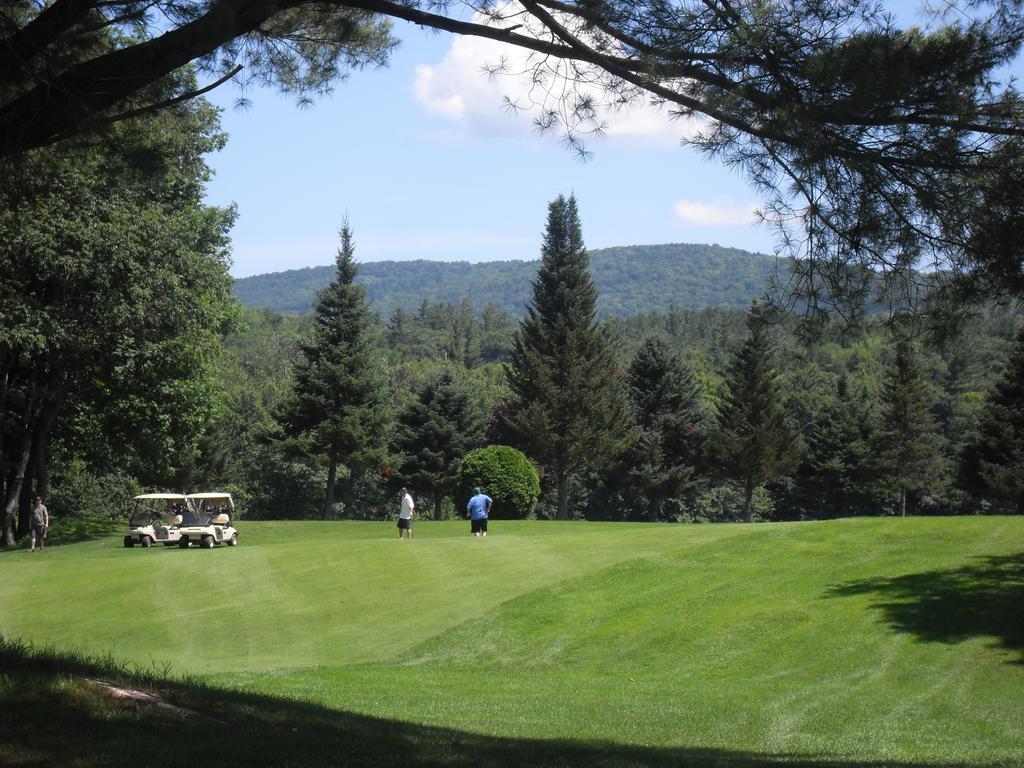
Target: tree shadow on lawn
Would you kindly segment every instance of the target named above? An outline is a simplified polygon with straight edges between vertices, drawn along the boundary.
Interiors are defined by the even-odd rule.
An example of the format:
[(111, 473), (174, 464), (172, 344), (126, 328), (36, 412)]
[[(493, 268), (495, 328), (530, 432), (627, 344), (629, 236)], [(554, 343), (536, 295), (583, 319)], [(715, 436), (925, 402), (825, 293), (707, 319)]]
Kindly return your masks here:
[[(830, 759), (827, 755), (760, 754), (719, 749), (642, 747), (606, 742), (491, 737), (454, 729), (388, 720), (331, 709), (304, 702), (211, 687), (195, 681), (179, 682), (131, 671), (110, 662), (88, 660), (75, 655), (41, 651), (0, 639), (0, 707), (7, 715), (0, 729), (0, 764), (24, 766), (191, 766), (296, 766), (449, 766), (453, 767), (546, 766), (593, 768), (696, 766), (711, 768), (776, 768), (786, 766), (844, 768), (949, 768), (963, 763), (875, 762)], [(110, 690), (89, 681), (101, 680), (151, 692), (167, 703), (189, 710), (189, 714), (112, 696)]]
[[(66, 518), (52, 523), (46, 535), (45, 548), (50, 548), (107, 538), (111, 538), (111, 542), (120, 547), (123, 543), (120, 538), (113, 538), (115, 534), (123, 531), (128, 521), (95, 520), (72, 518)], [(30, 535), (24, 534), (14, 546), (0, 549), (0, 554), (21, 552), (29, 550), (31, 539)]]
[[(1002, 647), (1015, 651), (1024, 651), (1024, 553), (1014, 555), (983, 558), (978, 564), (947, 570), (860, 580), (832, 588), (828, 594), (833, 597), (875, 594), (879, 597), (872, 606), (883, 611), (891, 627), (898, 631), (911, 633), (924, 640), (934, 642), (955, 643), (976, 637), (993, 637)], [(1024, 663), (1024, 652), (1017, 662)]]

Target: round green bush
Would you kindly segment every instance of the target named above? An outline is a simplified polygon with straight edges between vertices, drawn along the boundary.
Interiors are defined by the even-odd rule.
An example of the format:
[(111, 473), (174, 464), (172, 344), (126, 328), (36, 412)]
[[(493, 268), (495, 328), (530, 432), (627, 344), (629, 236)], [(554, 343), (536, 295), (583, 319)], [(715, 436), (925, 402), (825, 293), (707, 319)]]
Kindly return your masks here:
[(530, 516), (540, 494), (540, 483), (536, 469), (522, 451), (503, 445), (492, 445), (469, 453), (461, 461), (457, 481), (457, 508), (464, 513), (467, 501), (473, 494), (473, 489), (478, 486), (494, 500), (490, 517), (498, 519), (521, 519)]

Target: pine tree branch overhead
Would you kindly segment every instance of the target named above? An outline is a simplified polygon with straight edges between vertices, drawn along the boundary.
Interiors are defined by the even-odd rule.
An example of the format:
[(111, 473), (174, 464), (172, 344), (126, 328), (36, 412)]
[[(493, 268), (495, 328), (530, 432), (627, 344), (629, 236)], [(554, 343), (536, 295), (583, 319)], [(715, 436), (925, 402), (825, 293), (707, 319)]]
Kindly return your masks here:
[[(1007, 0), (953, 4), (931, 29), (902, 28), (872, 0), (812, 0), (800, 3), (712, 0), (521, 0), (517, 3), (372, 0), (169, 0), (155, 9), (128, 0), (61, 0), (42, 6), (23, 0), (0, 9), (0, 57), (6, 77), (0, 88), (0, 158), (9, 158), (82, 132), (104, 130), (111, 119), (169, 107), (150, 90), (191, 63), (215, 80), (239, 65), (243, 81), (275, 85), (303, 101), (325, 92), (355, 68), (384, 64), (394, 41), (389, 19), (400, 19), (438, 30), (508, 43), (528, 53), (526, 72), (542, 129), (561, 131), (570, 146), (586, 154), (586, 137), (600, 131), (597, 103), (623, 108), (648, 100), (664, 105), (673, 116), (700, 119), (703, 130), (687, 142), (741, 170), (765, 196), (764, 217), (779, 230), (780, 249), (811, 265), (794, 276), (789, 292), (804, 295), (808, 315), (863, 304), (865, 291), (881, 287), (902, 303), (921, 269), (940, 271), (938, 296), (960, 309), (984, 298), (1024, 296), (1020, 231), (1024, 231), (1024, 106), (1004, 72), (1020, 53), (1024, 24), (1020, 3)], [(865, 288), (863, 270), (881, 272), (885, 280)]]

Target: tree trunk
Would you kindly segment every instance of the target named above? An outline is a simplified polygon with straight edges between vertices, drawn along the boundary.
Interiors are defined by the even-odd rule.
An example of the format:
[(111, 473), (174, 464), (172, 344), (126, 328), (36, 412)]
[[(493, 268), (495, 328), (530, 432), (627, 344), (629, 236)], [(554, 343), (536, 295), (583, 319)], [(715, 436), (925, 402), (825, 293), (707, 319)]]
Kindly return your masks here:
[[(49, 482), (48, 463), (48, 439), (59, 414), (66, 400), (71, 384), (68, 378), (63, 384), (54, 390), (52, 397), (45, 403), (36, 428), (33, 432), (29, 467), (26, 472), (26, 483), (22, 490), (21, 508), (19, 518), (19, 534), (27, 533), (29, 529), (29, 520), (35, 495), (42, 497), (44, 501), (48, 499)], [(31, 493), (34, 481), (36, 494)]]
[[(346, 511), (345, 516), (349, 519), (353, 519), (355, 510), (350, 508), (350, 501), (355, 498), (358, 475), (361, 470), (358, 465), (353, 464), (348, 467), (347, 476), (344, 485), (344, 502)], [(337, 502), (337, 492), (335, 500)]]
[(30, 452), (30, 458), (22, 485), (17, 507), (17, 517), (16, 538), (22, 538), (30, 533), (30, 519), (34, 503), (35, 494), (33, 493), (34, 469), (34, 457)]
[(901, 487), (900, 491), (899, 502), (899, 513), (900, 517), (906, 517), (906, 509), (907, 493), (906, 489)]
[(70, 374), (54, 392), (48, 403), (44, 403), (44, 409), (41, 415), (38, 427), (35, 431), (32, 451), (33, 455), (33, 462), (37, 494), (46, 500), (49, 492), (49, 462), (48, 441), (58, 417), (64, 406), (73, 381)]
[(3, 546), (12, 547), (16, 542), (15, 536), (17, 520), (18, 505), (26, 472), (30, 459), (32, 443), (32, 435), (30, 431), (23, 437), (13, 471), (13, 478), (9, 484), (4, 502), (3, 525)]
[(17, 536), (19, 503), (21, 498), (26, 474), (30, 465), (35, 435), (41, 409), (38, 405), (36, 381), (32, 380), (27, 404), (22, 412), (24, 429), (17, 450), (3, 457), (10, 462), (11, 470), (4, 499), (2, 530), (2, 544), (9, 547), (15, 544)]
[(561, 520), (568, 520), (568, 506), (569, 484), (570, 479), (568, 473), (560, 473), (558, 477), (558, 506), (556, 515), (556, 519)]
[[(10, 346), (5, 343), (0, 343), (0, 413), (5, 413), (8, 387), (8, 383), (10, 378), (10, 361), (11, 357)], [(0, 430), (0, 462), (4, 455), (3, 430)]]
[(38, 435), (33, 433), (28, 465), (25, 470), (17, 506), (17, 515), (16, 538), (22, 538), (30, 532), (30, 516), (35, 496), (33, 492), (33, 484), (36, 480), (37, 468), (37, 453)]
[(338, 463), (336, 459), (329, 457), (329, 470), (325, 494), (324, 505), (322, 510), (324, 519), (331, 519), (333, 515), (333, 510), (335, 491), (337, 479), (337, 467)]
[(752, 500), (754, 489), (754, 484), (752, 476), (745, 479), (744, 496), (743, 517), (744, 521), (748, 523), (752, 522), (753, 516)]
[(442, 520), (442, 511), (443, 495), (440, 490), (436, 490), (433, 499), (434, 503), (433, 520)]
[(33, 475), (37, 494), (45, 500), (48, 499), (49, 484), (48, 461), (48, 443), (49, 429), (45, 429), (46, 425), (43, 425), (43, 429), (38, 430), (34, 440), (32, 451), (32, 459)]

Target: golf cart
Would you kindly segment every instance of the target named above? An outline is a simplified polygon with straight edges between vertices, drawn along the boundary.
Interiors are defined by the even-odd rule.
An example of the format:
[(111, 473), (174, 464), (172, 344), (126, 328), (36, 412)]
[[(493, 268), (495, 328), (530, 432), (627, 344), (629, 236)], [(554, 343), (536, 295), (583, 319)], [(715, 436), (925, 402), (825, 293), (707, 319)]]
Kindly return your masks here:
[(179, 530), (178, 547), (187, 548), (194, 543), (204, 548), (211, 548), (220, 543), (225, 543), (229, 546), (236, 546), (238, 542), (237, 532), (232, 523), (232, 516), (234, 509), (233, 499), (229, 493), (217, 492), (189, 494), (186, 498), (189, 508), (184, 521)]
[(133, 547), (137, 544), (143, 547), (151, 547), (154, 542), (162, 543), (166, 546), (170, 546), (179, 541), (179, 526), (188, 507), (186, 497), (182, 494), (159, 493), (140, 494), (133, 498), (134, 506), (123, 542), (125, 548)]

